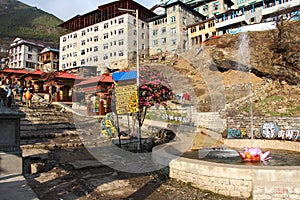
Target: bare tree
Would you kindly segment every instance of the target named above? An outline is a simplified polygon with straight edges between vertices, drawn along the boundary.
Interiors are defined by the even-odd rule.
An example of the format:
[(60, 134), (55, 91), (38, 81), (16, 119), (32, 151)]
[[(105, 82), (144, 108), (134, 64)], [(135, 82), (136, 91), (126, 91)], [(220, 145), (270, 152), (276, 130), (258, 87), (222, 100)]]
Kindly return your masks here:
[[(276, 18), (276, 29), (272, 31), (273, 41), (271, 48), (273, 53), (272, 58), (272, 62), (273, 66), (279, 67), (280, 72), (283, 76), (278, 76), (279, 79), (283, 79), (283, 77), (288, 77), (285, 75), (289, 75), (287, 81), (292, 84), (297, 84), (298, 81), (293, 81), (293, 78), (291, 76), (297, 75), (300, 71), (300, 66), (299, 68), (300, 60), (300, 40), (299, 36), (300, 32), (300, 20), (292, 20), (299, 15), (297, 11), (296, 14), (286, 14), (289, 12), (283, 12), (286, 10), (281, 10), (278, 14)], [(289, 16), (285, 18), (284, 16)]]

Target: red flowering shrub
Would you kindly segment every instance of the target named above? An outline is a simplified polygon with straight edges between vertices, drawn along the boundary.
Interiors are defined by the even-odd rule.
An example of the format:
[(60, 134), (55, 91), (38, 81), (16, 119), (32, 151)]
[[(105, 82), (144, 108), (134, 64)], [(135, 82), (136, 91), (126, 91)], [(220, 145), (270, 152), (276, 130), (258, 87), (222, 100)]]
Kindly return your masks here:
[(173, 94), (171, 88), (166, 79), (159, 69), (159, 66), (147, 66), (147, 65), (140, 68), (140, 74), (139, 79), (140, 83), (139, 92), (139, 115), (138, 117), (140, 125), (142, 125), (148, 108), (155, 105), (161, 105), (165, 107), (166, 109), (167, 105), (167, 101), (172, 99), (173, 98)]

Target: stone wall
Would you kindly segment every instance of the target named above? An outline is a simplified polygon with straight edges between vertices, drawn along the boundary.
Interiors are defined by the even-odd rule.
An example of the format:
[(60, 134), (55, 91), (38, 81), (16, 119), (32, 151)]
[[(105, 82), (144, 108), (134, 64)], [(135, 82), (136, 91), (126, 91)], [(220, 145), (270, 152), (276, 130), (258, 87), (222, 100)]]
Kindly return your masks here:
[(208, 190), (217, 193), (233, 197), (252, 198), (255, 200), (265, 200), (270, 199), (274, 200), (287, 199), (300, 199), (300, 173), (297, 167), (259, 167), (230, 165), (224, 164), (219, 164), (202, 161), (183, 158), (179, 158), (170, 162), (170, 177), (180, 180), (184, 182), (190, 183), (194, 186), (204, 190)]
[(193, 112), (192, 116), (192, 120), (195, 126), (199, 127), (204, 128), (215, 131), (220, 133), (224, 131), (225, 128), (226, 130), (226, 119), (222, 119), (219, 113), (217, 112), (203, 112), (201, 113)]
[[(273, 123), (277, 125), (279, 130), (277, 131), (296, 130), (294, 131), (300, 130), (300, 117), (280, 117), (260, 116), (253, 116), (253, 129), (254, 133), (257, 137), (261, 137), (260, 133), (262, 125), (266, 123)], [(247, 133), (250, 133), (250, 128), (251, 120), (250, 116), (246, 116), (238, 115), (236, 116), (228, 116), (227, 119), (227, 128), (230, 129), (242, 129), (246, 130)]]

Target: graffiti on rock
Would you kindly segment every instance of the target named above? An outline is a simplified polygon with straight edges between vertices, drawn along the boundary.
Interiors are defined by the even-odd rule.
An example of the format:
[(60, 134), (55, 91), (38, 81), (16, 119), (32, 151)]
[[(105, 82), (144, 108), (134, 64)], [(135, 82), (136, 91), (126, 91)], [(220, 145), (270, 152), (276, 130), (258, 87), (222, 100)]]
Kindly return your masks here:
[(277, 139), (278, 137), (278, 139), (287, 140), (300, 141), (300, 131), (298, 130), (280, 130), (278, 133)]
[(268, 123), (264, 123), (261, 128), (261, 134), (263, 138), (268, 139), (273, 139), (277, 137), (278, 131), (278, 127), (275, 123), (271, 122), (266, 122)]

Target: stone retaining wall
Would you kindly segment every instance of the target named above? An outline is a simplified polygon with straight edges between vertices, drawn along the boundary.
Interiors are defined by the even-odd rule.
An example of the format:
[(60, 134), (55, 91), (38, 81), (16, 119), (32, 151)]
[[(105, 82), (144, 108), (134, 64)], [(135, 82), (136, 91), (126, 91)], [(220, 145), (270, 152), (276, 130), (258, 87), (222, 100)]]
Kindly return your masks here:
[(184, 158), (180, 158), (170, 162), (170, 177), (189, 183), (196, 187), (206, 190), (225, 195), (234, 197), (251, 198), (251, 197), (255, 200), (265, 200), (270, 199), (270, 200), (293, 199), (300, 199), (300, 174), (299, 167), (262, 167), (242, 166), (212, 163), (203, 161)]
[(193, 113), (192, 116), (192, 120), (195, 126), (199, 127), (204, 128), (218, 132), (223, 132), (226, 127), (226, 119), (222, 119), (219, 113), (217, 112), (204, 112), (200, 113)]
[[(300, 117), (280, 117), (260, 116), (253, 116), (253, 129), (254, 133), (257, 137), (261, 137), (261, 128), (263, 124), (268, 123), (273, 123), (277, 125), (280, 132), (281, 131), (292, 130), (299, 131), (300, 129)], [(227, 119), (227, 128), (230, 129), (242, 129), (246, 130), (247, 133), (250, 133), (251, 118), (248, 116), (236, 115), (238, 116), (228, 116)]]

